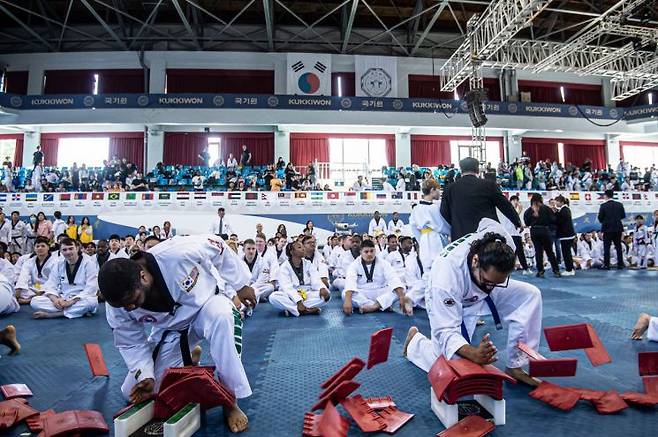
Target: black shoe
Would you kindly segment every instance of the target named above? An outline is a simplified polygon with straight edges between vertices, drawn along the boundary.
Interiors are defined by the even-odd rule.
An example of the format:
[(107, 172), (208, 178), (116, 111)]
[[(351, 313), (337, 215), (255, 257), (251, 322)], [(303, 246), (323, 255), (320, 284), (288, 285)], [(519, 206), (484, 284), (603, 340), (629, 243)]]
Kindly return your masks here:
[(561, 272), (557, 271), (553, 272), (554, 277), (559, 278), (563, 277), (562, 276)]
[(598, 268), (601, 270), (610, 270), (610, 267), (608, 266), (603, 266)]
[(617, 266), (617, 269), (620, 270), (624, 270), (625, 268), (625, 266)]
[(544, 271), (539, 271), (538, 273), (537, 271), (536, 277), (539, 278), (544, 278)]

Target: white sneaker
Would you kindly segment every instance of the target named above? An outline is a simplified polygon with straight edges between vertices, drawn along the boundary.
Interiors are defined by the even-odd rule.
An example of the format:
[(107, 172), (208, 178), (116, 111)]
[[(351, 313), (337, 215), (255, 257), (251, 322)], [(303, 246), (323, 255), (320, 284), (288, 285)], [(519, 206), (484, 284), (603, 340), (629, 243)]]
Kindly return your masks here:
[(534, 275), (533, 274), (532, 270), (528, 269), (524, 270), (523, 269), (522, 275), (526, 276), (530, 275)]
[(575, 270), (570, 270), (572, 271), (566, 271), (562, 272), (562, 276), (575, 276)]

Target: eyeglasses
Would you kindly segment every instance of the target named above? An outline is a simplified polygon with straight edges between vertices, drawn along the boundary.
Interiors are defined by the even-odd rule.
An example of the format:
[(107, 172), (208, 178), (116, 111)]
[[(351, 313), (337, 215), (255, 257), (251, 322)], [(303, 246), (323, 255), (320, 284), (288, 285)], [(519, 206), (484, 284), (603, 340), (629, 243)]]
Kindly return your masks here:
[(480, 280), (482, 287), (484, 287), (488, 289), (492, 289), (497, 287), (500, 288), (507, 288), (509, 284), (510, 276), (511, 275), (508, 275), (505, 281), (500, 283), (497, 283), (491, 282), (485, 279), (483, 275), (483, 269), (479, 268), (479, 272)]

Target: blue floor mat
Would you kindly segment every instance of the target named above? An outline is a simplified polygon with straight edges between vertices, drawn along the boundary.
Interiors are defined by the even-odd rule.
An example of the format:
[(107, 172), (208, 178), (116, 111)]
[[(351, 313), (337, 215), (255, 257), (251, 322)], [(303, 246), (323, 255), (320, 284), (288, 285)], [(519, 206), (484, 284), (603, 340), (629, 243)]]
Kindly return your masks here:
[[(367, 359), (370, 334), (385, 327), (394, 327), (394, 333), (389, 362), (360, 373), (355, 379), (362, 384), (357, 392), (367, 396), (392, 395), (399, 408), (417, 415), (395, 435), (404, 436), (433, 436), (444, 428), (429, 408), (429, 385), (426, 374), (402, 358), (402, 347), (409, 327), (413, 325), (429, 335), (429, 323), (425, 311), (417, 310), (411, 319), (395, 313), (343, 316), (339, 295), (335, 294), (320, 316), (286, 318), (269, 305), (261, 305), (245, 323), (243, 360), (254, 394), (240, 404), (250, 417), (250, 427), (245, 436), (300, 436), (303, 415), (317, 400), (321, 382), (354, 356)], [(29, 307), (0, 321), (17, 326), (23, 350), (17, 357), (0, 357), (0, 384), (25, 382), (35, 394), (29, 403), (39, 410), (95, 409), (103, 413), (109, 424), (114, 413), (125, 405), (119, 390), (126, 371), (122, 359), (113, 346), (103, 309), (94, 317), (75, 320), (31, 320)], [(539, 352), (550, 357), (578, 357), (578, 372), (574, 378), (555, 378), (556, 383), (567, 386), (624, 391), (643, 391), (637, 367), (637, 352), (658, 350), (658, 343), (629, 341), (630, 331), (640, 311), (658, 315), (658, 272), (586, 271), (572, 278), (544, 279), (518, 277), (541, 287), (544, 303), (543, 326), (587, 322), (594, 326), (613, 359), (612, 364), (592, 367), (583, 351), (550, 352), (543, 341)], [(616, 415), (600, 416), (588, 402), (581, 402), (569, 413), (558, 411), (529, 397), (530, 388), (506, 385), (505, 390), (507, 405), (507, 425), (494, 429), (493, 436), (523, 436), (547, 434), (562, 436), (642, 436), (655, 435), (658, 429), (657, 409), (628, 409)], [(111, 378), (91, 378), (82, 343), (100, 343), (111, 374)], [(229, 436), (218, 408), (208, 413), (197, 436)], [(497, 345), (505, 345), (507, 330), (496, 331), (489, 317), (484, 317), (488, 324), (477, 329), (475, 339), (488, 331)], [(28, 431), (22, 424), (5, 435), (19, 435)], [(349, 435), (360, 436), (361, 432), (352, 424)], [(203, 362), (208, 363), (207, 348), (204, 348)]]

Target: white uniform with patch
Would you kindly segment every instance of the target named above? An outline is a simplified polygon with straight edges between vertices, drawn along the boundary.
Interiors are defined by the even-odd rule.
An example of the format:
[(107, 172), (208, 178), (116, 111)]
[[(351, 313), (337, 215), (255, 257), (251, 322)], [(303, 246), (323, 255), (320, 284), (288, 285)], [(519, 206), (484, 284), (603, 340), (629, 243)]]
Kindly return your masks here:
[(51, 271), (57, 262), (58, 258), (48, 253), (46, 260), (41, 265), (37, 265), (38, 259), (36, 255), (29, 257), (23, 264), (15, 287), (17, 291), (20, 290), (20, 299), (29, 299), (44, 292), (44, 286), (48, 279)]
[(329, 279), (329, 272), (327, 263), (323, 255), (317, 250), (316, 250), (312, 260), (309, 259), (318, 271), (320, 278), (324, 278)]
[(77, 318), (97, 311), (98, 303), (97, 295), (98, 289), (97, 277), (98, 271), (92, 258), (81, 254), (79, 258), (79, 266), (70, 279), (67, 273), (67, 260), (63, 257), (57, 258), (43, 287), (44, 295), (33, 297), (30, 303), (33, 310), (53, 313), (62, 311), (56, 308), (48, 296), (52, 295), (66, 300), (79, 299), (76, 303), (64, 309), (62, 314), (67, 318)]
[(427, 265), (426, 272), (428, 274), (434, 261), (443, 248), (443, 241), (442, 234), (446, 235), (450, 235), (450, 226), (445, 220), (441, 214), (439, 204), (426, 201), (421, 201), (413, 207), (410, 217), (410, 226), (413, 237), (419, 242), (419, 253), (424, 265)]
[(11, 282), (4, 275), (0, 274), (0, 315), (5, 315), (17, 312), (19, 311), (20, 307), (15, 297), (14, 289)]
[(122, 258), (126, 259), (130, 258), (128, 254), (124, 249), (120, 248), (116, 253), (109, 251), (109, 256), (108, 260), (110, 260), (118, 258)]
[(352, 291), (352, 297), (351, 298), (353, 306), (357, 308), (366, 305), (371, 305), (378, 302), (382, 311), (390, 308), (395, 301), (399, 299), (394, 290), (398, 288), (405, 288), (401, 279), (387, 261), (375, 258), (373, 268), (371, 264), (365, 266), (370, 270), (372, 267), (372, 281), (369, 283), (361, 257), (359, 256), (349, 266), (346, 273), (345, 285), (342, 295), (344, 301), (346, 291)]
[(26, 235), (28, 232), (28, 226), (25, 222), (19, 221), (14, 224), (10, 221), (8, 225), (10, 226), (9, 235), (10, 238), (9, 243), (9, 249), (8, 249), (10, 253), (17, 252), (23, 254), (27, 253), (26, 242)]
[(373, 217), (369, 223), (368, 234), (376, 237), (387, 232), (387, 225), (385, 220), (381, 216), (377, 222)]
[(17, 274), (16, 267), (9, 261), (3, 258), (0, 258), (0, 274), (6, 277), (10, 281), (12, 285), (14, 284), (18, 275)]
[(254, 263), (250, 266), (245, 256), (242, 258), (243, 262), (249, 270), (251, 276), (249, 285), (255, 290), (257, 300), (265, 299), (274, 291), (275, 287), (273, 283), (276, 277), (276, 273), (279, 267), (277, 262), (270, 257), (264, 258), (256, 252)]
[[(467, 235), (450, 244), (436, 260), (431, 274), (426, 297), (427, 310), (431, 327), (431, 340), (419, 333), (414, 336), (407, 349), (407, 356), (410, 361), (427, 372), (441, 354), (448, 359), (459, 358), (456, 354), (457, 350), (468, 343), (461, 333), (461, 325), (463, 320), (472, 339), (478, 316), (491, 313), (485, 301), (487, 295), (472, 281), (467, 258), (472, 242), (483, 237), (488, 232), (494, 232), (505, 236), (508, 246), (515, 248), (512, 239), (498, 222), (485, 218), (480, 222), (477, 233)], [(519, 351), (516, 346), (521, 341), (537, 351), (541, 334), (542, 306), (541, 294), (538, 288), (530, 284), (511, 279), (507, 288), (496, 288), (489, 294), (499, 313), (501, 320), (508, 323), (507, 366), (511, 368), (519, 368), (528, 362), (527, 356)], [(473, 339), (475, 345), (480, 339)]]
[[(233, 289), (239, 290), (249, 282), (248, 271), (238, 257), (220, 238), (213, 235), (176, 236), (151, 248), (144, 256), (158, 286), (171, 297), (172, 311), (164, 313), (155, 312), (140, 308), (130, 311), (106, 305), (108, 323), (113, 330), (115, 344), (129, 369), (121, 389), (127, 399), (134, 384), (148, 378), (155, 378), (156, 391), (166, 368), (183, 366), (183, 360), (180, 348), (180, 331), (188, 330), (190, 348), (205, 338), (209, 344), (209, 351), (221, 381), (239, 398), (251, 396), (251, 389), (240, 358), (242, 347), (242, 324), (239, 313), (229, 298), (222, 294), (216, 294), (217, 280), (212, 271), (213, 267)], [(158, 357), (153, 358), (154, 347), (161, 342)], [(148, 337), (144, 330), (144, 325), (152, 325)]]
[(401, 219), (396, 220), (395, 222), (392, 218), (388, 224), (388, 234), (394, 234), (398, 236), (402, 234), (405, 224)]
[(407, 289), (407, 297), (410, 298), (414, 307), (418, 307), (425, 308), (425, 290), (427, 286), (427, 276), (424, 275), (425, 268), (419, 256), (414, 251), (411, 254), (405, 257), (405, 281)]
[(270, 295), (269, 301), (275, 308), (286, 311), (295, 316), (300, 316), (297, 306), (298, 302), (303, 301), (305, 307), (310, 308), (319, 308), (327, 303), (320, 295), (320, 290), (326, 288), (322, 281), (319, 273), (311, 261), (304, 258), (302, 261), (303, 281), (300, 281), (293, 268), (290, 261), (283, 263), (278, 270), (277, 278), (279, 286), (279, 289)]
[(650, 239), (648, 233), (648, 228), (644, 225), (635, 228), (633, 235), (633, 247), (632, 252), (635, 259), (636, 265), (641, 268), (646, 268), (648, 260), (648, 248), (650, 243)]
[(658, 317), (651, 317), (650, 320), (647, 332), (647, 336), (648, 340), (656, 342), (658, 342)]

